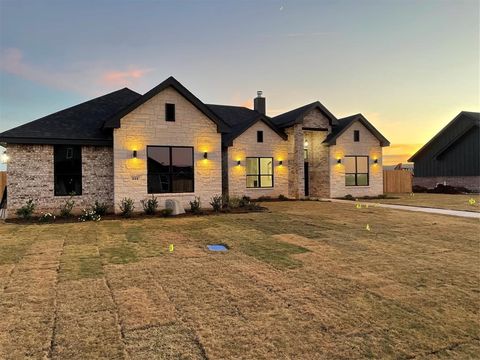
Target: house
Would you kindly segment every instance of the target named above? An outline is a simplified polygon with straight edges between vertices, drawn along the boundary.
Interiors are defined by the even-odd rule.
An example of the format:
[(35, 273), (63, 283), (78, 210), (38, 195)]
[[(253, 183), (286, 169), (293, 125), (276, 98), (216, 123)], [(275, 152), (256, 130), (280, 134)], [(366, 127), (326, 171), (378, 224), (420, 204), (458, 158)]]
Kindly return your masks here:
[(143, 95), (126, 88), (108, 94), (69, 108), (1, 133), (0, 143), (6, 147), (10, 160), (8, 164), (8, 208), (10, 216), (30, 198), (36, 201), (38, 211), (56, 211), (73, 192), (77, 211), (90, 206), (96, 201), (104, 202), (117, 212), (122, 198), (133, 198), (137, 210), (141, 209), (140, 201), (154, 194), (163, 207), (167, 198), (178, 200), (186, 207), (195, 196), (199, 197), (206, 208), (212, 196), (220, 194), (258, 198), (262, 196), (276, 197), (282, 194), (291, 198), (379, 195), (383, 193), (382, 162), (382, 148), (390, 144), (361, 113), (339, 120), (318, 101), (270, 118), (266, 112), (266, 100), (259, 91), (254, 101), (254, 109), (234, 106), (205, 104), (175, 79), (171, 77)]
[(438, 184), (464, 187), (473, 191), (480, 191), (480, 113), (462, 111), (436, 135), (411, 157), (409, 161), (414, 163), (414, 167), (415, 173), (413, 181), (413, 185), (429, 188), (433, 188)]

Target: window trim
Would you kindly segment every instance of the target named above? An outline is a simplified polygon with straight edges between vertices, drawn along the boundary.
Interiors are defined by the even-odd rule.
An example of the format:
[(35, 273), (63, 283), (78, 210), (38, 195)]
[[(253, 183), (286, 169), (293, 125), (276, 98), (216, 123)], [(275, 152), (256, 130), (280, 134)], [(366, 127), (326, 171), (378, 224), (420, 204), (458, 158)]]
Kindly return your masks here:
[[(165, 103), (165, 121), (170, 122), (175, 122), (176, 120), (176, 107), (174, 103)], [(173, 119), (169, 119), (168, 114), (168, 107), (171, 106), (173, 107)]]
[(358, 130), (354, 130), (354, 142), (360, 142), (360, 131)]
[[(53, 191), (54, 193), (54, 197), (77, 196), (82, 196), (83, 192), (83, 160), (82, 153), (83, 153), (81, 145), (59, 145), (53, 145), (53, 167), (54, 187)], [(78, 148), (80, 153), (80, 174), (68, 173), (62, 173), (58, 174), (56, 170), (55, 159), (55, 153), (58, 148), (67, 148), (66, 160), (73, 159), (74, 155), (74, 148)], [(72, 195), (71, 193), (63, 194), (59, 194), (56, 187), (57, 181), (58, 176), (80, 176), (80, 192)], [(69, 153), (69, 149), (72, 149), (69, 159), (67, 156)]]
[(263, 130), (258, 130), (257, 133), (257, 143), (263, 143), (264, 141), (264, 134)]
[[(355, 158), (355, 173), (351, 173), (351, 172), (347, 173), (345, 170), (345, 186), (352, 187), (352, 186), (359, 187), (365, 187), (370, 186), (370, 181), (369, 183), (370, 177), (370, 165), (369, 156), (367, 155), (346, 155), (345, 158), (350, 157), (351, 157)], [(357, 161), (358, 158), (366, 158), (367, 160), (367, 173), (358, 173), (357, 170), (358, 166)], [(367, 184), (365, 185), (358, 185), (358, 175), (367, 175)], [(353, 185), (348, 185), (346, 182), (346, 175), (355, 175), (355, 184)]]
[[(258, 170), (258, 174), (248, 174), (246, 169), (246, 188), (251, 189), (269, 189), (274, 188), (275, 185), (274, 180), (274, 158), (272, 157), (246, 157), (246, 164), (248, 163), (248, 159), (257, 159)], [(273, 174), (263, 174), (262, 176), (260, 164), (260, 159), (271, 159), (272, 173)], [(271, 176), (272, 182), (271, 180), (272, 185), (270, 186), (261, 186), (261, 177), (263, 176)], [(251, 177), (257, 177), (259, 186), (255, 187), (256, 186), (248, 186), (248, 178)]]
[[(147, 145), (146, 149), (147, 163), (147, 185), (146, 183), (147, 190), (147, 194), (190, 194), (195, 192), (195, 154), (193, 146), (186, 146), (164, 145)], [(169, 148), (169, 163), (170, 163), (169, 167), (170, 169), (168, 174), (170, 182), (170, 187), (172, 191), (164, 192), (149, 192), (149, 184), (148, 177), (149, 179), (148, 164), (148, 148)], [(184, 192), (186, 191), (180, 192), (173, 192), (173, 183), (172, 161), (172, 148), (186, 148), (191, 149), (192, 153), (192, 166), (193, 180), (192, 191)]]

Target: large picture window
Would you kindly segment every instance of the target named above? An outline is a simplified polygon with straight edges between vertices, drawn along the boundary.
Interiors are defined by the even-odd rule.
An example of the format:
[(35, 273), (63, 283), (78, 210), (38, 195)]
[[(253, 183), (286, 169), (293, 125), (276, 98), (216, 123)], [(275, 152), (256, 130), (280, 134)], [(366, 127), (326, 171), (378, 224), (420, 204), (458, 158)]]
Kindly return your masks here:
[(267, 157), (248, 157), (246, 160), (247, 184), (247, 188), (268, 188), (273, 187), (274, 182), (273, 175), (273, 158)]
[(177, 193), (194, 192), (194, 170), (193, 147), (152, 146), (147, 146), (147, 187), (148, 193)]
[(369, 186), (369, 156), (347, 156), (344, 158), (345, 172), (345, 186)]
[(61, 145), (56, 145), (54, 148), (54, 196), (66, 196), (71, 194), (80, 195), (82, 194), (82, 167), (81, 146)]

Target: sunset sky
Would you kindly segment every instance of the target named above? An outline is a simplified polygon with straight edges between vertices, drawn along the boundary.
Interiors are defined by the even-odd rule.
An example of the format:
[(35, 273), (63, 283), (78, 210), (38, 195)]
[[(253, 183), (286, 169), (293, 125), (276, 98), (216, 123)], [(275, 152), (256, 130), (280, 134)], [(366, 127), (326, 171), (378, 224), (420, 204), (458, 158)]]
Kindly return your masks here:
[(0, 132), (91, 98), (126, 86), (142, 94), (172, 74), (204, 102), (251, 106), (257, 90), (263, 90), (267, 100), (267, 113), (272, 116), (316, 100), (320, 101), (338, 118), (361, 112), (391, 141), (392, 146), (385, 151), (384, 163), (391, 164), (405, 160), (462, 110), (479, 111), (479, 4), (478, 0), (432, 1), (277, 1), (119, 1), (18, 1), (0, 0)]

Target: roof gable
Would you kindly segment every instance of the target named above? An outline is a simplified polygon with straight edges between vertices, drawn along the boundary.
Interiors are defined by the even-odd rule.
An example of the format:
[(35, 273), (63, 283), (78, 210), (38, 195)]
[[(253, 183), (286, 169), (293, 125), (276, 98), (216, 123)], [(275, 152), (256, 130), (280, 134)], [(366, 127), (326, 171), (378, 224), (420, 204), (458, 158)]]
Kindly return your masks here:
[(230, 130), (227, 124), (207, 107), (206, 105), (195, 96), (179, 82), (174, 77), (170, 76), (170, 77), (146, 93), (124, 109), (115, 114), (104, 123), (104, 128), (118, 128), (121, 126), (120, 122), (122, 118), (168, 87), (172, 87), (193, 105), (216, 124), (218, 132), (229, 132)]
[(413, 163), (420, 156), (425, 153), (437, 143), (440, 139), (448, 134), (454, 127), (458, 126), (460, 122), (464, 122), (465, 129), (461, 130), (459, 134), (449, 141), (446, 146), (442, 147), (440, 150), (435, 153), (435, 157), (439, 156), (443, 153), (455, 143), (459, 141), (467, 132), (475, 126), (480, 126), (480, 113), (462, 111), (431, 139), (412, 156), (408, 161)]
[(370, 122), (361, 114), (356, 114), (351, 116), (343, 118), (338, 120), (338, 125), (332, 127), (332, 131), (326, 138), (323, 142), (329, 145), (336, 145), (336, 139), (341, 135), (354, 123), (358, 121), (374, 136), (378, 139), (382, 147), (391, 145), (390, 143)]
[(105, 131), (103, 128), (104, 121), (142, 96), (126, 87), (108, 94), (93, 99), (54, 113), (6, 131), (0, 134), (0, 142), (4, 143), (37, 144), (70, 144), (93, 145), (112, 145), (112, 136), (111, 131)]
[(284, 128), (292, 126), (296, 124), (302, 123), (304, 116), (312, 110), (317, 108), (323, 115), (327, 117), (331, 125), (335, 125), (338, 121), (334, 115), (325, 107), (318, 101), (315, 102), (311, 103), (284, 113), (272, 118), (272, 122), (277, 126), (281, 128)]

